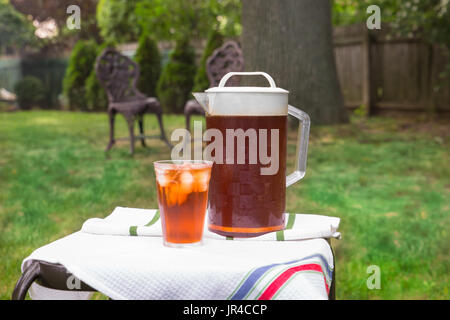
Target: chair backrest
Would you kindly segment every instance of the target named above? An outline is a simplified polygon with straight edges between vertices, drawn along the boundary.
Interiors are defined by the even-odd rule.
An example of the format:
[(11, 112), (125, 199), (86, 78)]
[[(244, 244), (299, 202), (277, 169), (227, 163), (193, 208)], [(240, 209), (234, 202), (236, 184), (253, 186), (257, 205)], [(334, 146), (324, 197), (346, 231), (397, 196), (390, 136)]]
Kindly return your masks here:
[[(219, 83), (223, 76), (229, 72), (240, 72), (244, 70), (244, 61), (242, 51), (239, 46), (237, 42), (233, 41), (228, 41), (219, 48), (215, 50), (211, 56), (207, 60), (206, 66), (208, 78), (210, 82), (210, 87), (216, 87)], [(236, 77), (231, 77), (229, 81), (227, 82), (227, 86), (236, 86), (239, 84), (240, 78)]]
[(130, 100), (137, 97), (136, 96), (138, 92), (136, 88), (136, 83), (139, 77), (139, 66), (129, 58), (125, 56), (113, 49), (107, 48), (97, 57), (95, 67), (96, 73), (99, 80), (103, 87), (104, 87), (108, 97), (109, 102), (118, 102)]

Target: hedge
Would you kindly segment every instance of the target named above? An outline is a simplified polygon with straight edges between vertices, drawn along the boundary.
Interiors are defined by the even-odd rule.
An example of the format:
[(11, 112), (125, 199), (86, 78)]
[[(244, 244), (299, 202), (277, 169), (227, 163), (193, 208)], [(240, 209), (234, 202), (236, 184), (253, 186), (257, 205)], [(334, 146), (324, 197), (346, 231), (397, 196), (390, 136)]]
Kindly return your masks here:
[(193, 48), (189, 45), (189, 41), (185, 39), (177, 41), (174, 51), (171, 53), (169, 61), (164, 68), (157, 85), (157, 95), (165, 112), (178, 113), (182, 113), (185, 102), (189, 99), (193, 85), (193, 79), (196, 71), (195, 60), (195, 54)]

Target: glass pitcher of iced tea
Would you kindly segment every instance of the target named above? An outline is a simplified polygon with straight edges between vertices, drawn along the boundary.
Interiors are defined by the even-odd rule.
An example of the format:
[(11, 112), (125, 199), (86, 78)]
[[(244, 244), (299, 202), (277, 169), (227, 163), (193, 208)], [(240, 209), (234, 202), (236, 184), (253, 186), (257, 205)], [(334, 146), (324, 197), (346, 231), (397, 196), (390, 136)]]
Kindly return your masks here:
[[(283, 229), (285, 225), (284, 217), (287, 187), (303, 178), (305, 174), (310, 123), (309, 116), (300, 110), (288, 105), (288, 91), (276, 87), (274, 80), (268, 74), (261, 72), (231, 72), (224, 76), (217, 87), (211, 88), (202, 93), (192, 93), (206, 111), (206, 122), (207, 130), (205, 135), (210, 153), (209, 160), (214, 161), (210, 183), (208, 207), (208, 230), (225, 236), (240, 237), (250, 237)], [(300, 122), (295, 171), (286, 177), (288, 114), (297, 118)], [(262, 75), (269, 81), (270, 87), (226, 87), (225, 84), (230, 77), (243, 75)]]

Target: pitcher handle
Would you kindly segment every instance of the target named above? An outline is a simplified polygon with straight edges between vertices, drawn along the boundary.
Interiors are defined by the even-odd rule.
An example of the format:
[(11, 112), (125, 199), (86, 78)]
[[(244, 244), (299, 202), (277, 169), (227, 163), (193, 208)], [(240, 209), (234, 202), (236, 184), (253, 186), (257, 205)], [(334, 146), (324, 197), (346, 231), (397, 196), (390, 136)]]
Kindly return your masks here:
[(276, 88), (276, 86), (275, 82), (272, 77), (268, 74), (264, 72), (230, 72), (225, 75), (224, 75), (219, 84), (218, 87), (224, 87), (227, 81), (233, 76), (240, 75), (240, 76), (245, 75), (260, 75), (265, 77), (269, 83), (271, 88)]
[(288, 187), (300, 180), (304, 177), (306, 172), (307, 152), (309, 139), (310, 123), (310, 117), (304, 112), (288, 104), (288, 114), (293, 116), (300, 121), (299, 130), (299, 136), (297, 147), (297, 151), (296, 166), (295, 171), (286, 177), (286, 186)]

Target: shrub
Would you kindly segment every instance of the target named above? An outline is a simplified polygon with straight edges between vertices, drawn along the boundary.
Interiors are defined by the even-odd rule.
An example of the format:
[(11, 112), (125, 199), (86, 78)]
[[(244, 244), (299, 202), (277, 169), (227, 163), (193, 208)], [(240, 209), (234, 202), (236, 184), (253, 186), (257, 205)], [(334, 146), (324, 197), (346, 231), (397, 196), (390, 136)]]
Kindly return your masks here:
[(23, 77), (32, 76), (41, 80), (45, 88), (46, 94), (45, 100), (42, 107), (47, 109), (54, 108), (58, 108), (60, 105), (58, 99), (58, 95), (60, 95), (62, 91), (62, 82), (67, 66), (67, 58), (61, 57), (49, 57), (42, 53), (43, 54), (28, 54), (23, 56), (20, 62)]
[(46, 97), (46, 90), (41, 80), (35, 77), (31, 76), (26, 76), (15, 84), (14, 90), (17, 96), (17, 100), (20, 108), (25, 110), (35, 106), (43, 107)]
[(107, 94), (98, 80), (94, 69), (86, 80), (85, 87), (85, 92), (86, 110), (92, 111), (105, 110), (108, 105), (108, 101)]
[(114, 39), (120, 42), (130, 42), (138, 40), (139, 28), (135, 11), (136, 6), (139, 0), (100, 0), (97, 5), (96, 16), (97, 24), (100, 30), (101, 36), (105, 39)]
[(161, 74), (161, 58), (156, 42), (146, 34), (144, 34), (140, 37), (137, 51), (135, 55), (135, 62), (139, 65), (140, 69), (140, 75), (138, 85), (139, 90), (147, 95), (152, 97), (156, 95), (156, 88), (158, 80)]
[(64, 94), (67, 98), (70, 109), (76, 109), (87, 110), (87, 104), (85, 96), (85, 87), (86, 81), (94, 67), (97, 51), (97, 45), (95, 41), (91, 40), (79, 40), (73, 49), (63, 81), (63, 90)]
[(213, 54), (214, 50), (218, 48), (223, 44), (224, 38), (222, 34), (213, 28), (208, 35), (208, 40), (201, 59), (200, 64), (194, 79), (194, 85), (193, 92), (201, 92), (205, 90), (210, 87), (210, 82), (207, 75), (206, 63), (208, 58)]
[[(93, 111), (106, 110), (108, 105), (108, 100), (107, 95), (104, 89), (98, 79), (95, 69), (95, 62), (91, 71), (85, 83), (85, 94), (86, 104), (87, 110)], [(101, 54), (105, 48), (115, 48), (116, 44), (112, 41), (107, 41), (97, 48), (97, 56)]]
[(169, 60), (162, 73), (157, 85), (157, 94), (160, 101), (165, 112), (182, 113), (185, 103), (188, 99), (193, 86), (193, 79), (196, 71), (195, 62), (195, 54), (193, 49), (187, 40), (178, 40), (175, 49), (171, 54)]

